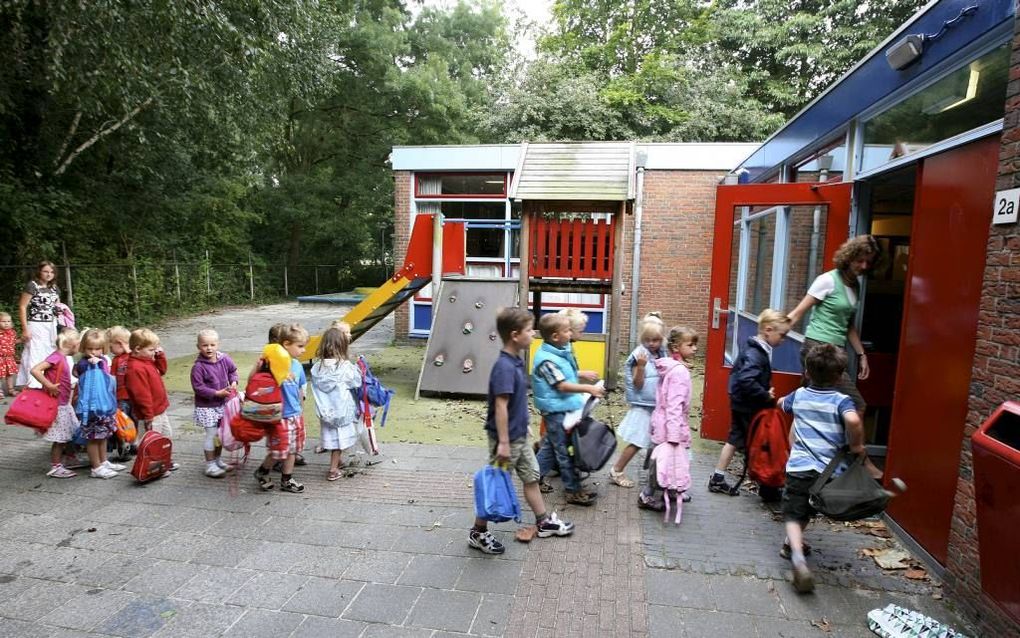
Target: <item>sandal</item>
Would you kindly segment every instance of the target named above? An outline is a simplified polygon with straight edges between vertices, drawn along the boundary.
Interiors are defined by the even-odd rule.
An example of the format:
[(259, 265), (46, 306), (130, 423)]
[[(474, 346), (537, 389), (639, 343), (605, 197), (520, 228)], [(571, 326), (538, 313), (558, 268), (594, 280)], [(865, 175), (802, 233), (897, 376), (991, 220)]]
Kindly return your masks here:
[(255, 471), (254, 475), (260, 489), (266, 491), (273, 489), (274, 485), (274, 481), (269, 472), (265, 471), (260, 467)]
[(540, 492), (544, 494), (551, 493), (554, 491), (554, 487), (550, 484), (543, 478), (539, 482), (539, 486)]
[(342, 470), (338, 469), (336, 470), (331, 470), (328, 472), (327, 479), (329, 481), (335, 481), (339, 479), (343, 476)]
[(596, 494), (580, 491), (578, 492), (567, 492), (566, 497), (566, 502), (570, 504), (582, 506), (590, 506), (594, 504), (596, 500)]
[[(779, 553), (782, 558), (788, 560), (791, 558), (792, 552), (789, 542), (784, 542)], [(811, 554), (812, 550), (811, 546), (805, 542), (803, 544), (802, 542), (803, 552), (806, 557)]]
[(528, 543), (535, 538), (538, 533), (538, 528), (534, 525), (526, 525), (517, 529), (515, 533), (515, 540), (522, 543)]
[(611, 468), (609, 472), (609, 480), (616, 485), (626, 488), (631, 488), (635, 486), (635, 482), (629, 478), (622, 472), (618, 472)]

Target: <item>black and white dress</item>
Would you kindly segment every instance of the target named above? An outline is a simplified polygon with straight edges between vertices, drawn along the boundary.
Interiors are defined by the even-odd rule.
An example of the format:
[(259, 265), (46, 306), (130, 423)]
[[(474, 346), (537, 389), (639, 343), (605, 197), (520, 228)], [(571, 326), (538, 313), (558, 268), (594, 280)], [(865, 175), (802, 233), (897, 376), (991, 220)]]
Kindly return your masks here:
[(34, 280), (30, 280), (23, 291), (31, 296), (26, 311), (27, 327), (31, 340), (24, 346), (16, 385), (26, 385), (30, 387), (42, 387), (31, 375), (31, 369), (46, 358), (54, 350), (57, 334), (57, 329), (55, 305), (60, 301), (59, 290), (56, 285), (46, 286), (41, 285)]

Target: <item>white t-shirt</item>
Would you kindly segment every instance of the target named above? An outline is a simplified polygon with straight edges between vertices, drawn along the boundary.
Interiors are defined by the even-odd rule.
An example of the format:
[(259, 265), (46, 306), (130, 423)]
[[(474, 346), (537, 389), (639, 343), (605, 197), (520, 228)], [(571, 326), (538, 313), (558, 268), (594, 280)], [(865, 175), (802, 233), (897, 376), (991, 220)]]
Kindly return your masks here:
[[(835, 290), (835, 281), (831, 271), (818, 276), (811, 285), (806, 293), (820, 301), (824, 299)], [(856, 305), (857, 301), (857, 297), (855, 291), (848, 286), (844, 286), (847, 298), (851, 305)]]

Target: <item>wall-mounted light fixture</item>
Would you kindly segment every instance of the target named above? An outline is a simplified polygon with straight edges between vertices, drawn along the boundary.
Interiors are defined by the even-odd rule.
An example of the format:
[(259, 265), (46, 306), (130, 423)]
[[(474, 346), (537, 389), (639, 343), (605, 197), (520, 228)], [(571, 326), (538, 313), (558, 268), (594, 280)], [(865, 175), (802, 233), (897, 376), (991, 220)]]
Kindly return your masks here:
[(891, 68), (898, 71), (903, 69), (910, 65), (920, 58), (924, 50), (925, 43), (940, 39), (948, 30), (965, 18), (976, 13), (979, 7), (975, 4), (965, 8), (954, 18), (945, 21), (939, 31), (933, 34), (909, 34), (890, 46), (886, 52), (887, 61)]

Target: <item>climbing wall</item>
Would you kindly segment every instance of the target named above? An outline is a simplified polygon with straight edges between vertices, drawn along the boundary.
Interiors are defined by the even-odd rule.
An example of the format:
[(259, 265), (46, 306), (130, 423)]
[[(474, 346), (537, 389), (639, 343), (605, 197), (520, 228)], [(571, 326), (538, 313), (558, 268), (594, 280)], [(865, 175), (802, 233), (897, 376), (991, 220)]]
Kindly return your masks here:
[(502, 346), (496, 330), (496, 316), (499, 309), (516, 305), (518, 285), (516, 281), (485, 279), (451, 279), (442, 280), (439, 294), (434, 298), (437, 306), (420, 375), (416, 394), (450, 394), (483, 396), (487, 394), (489, 374)]

